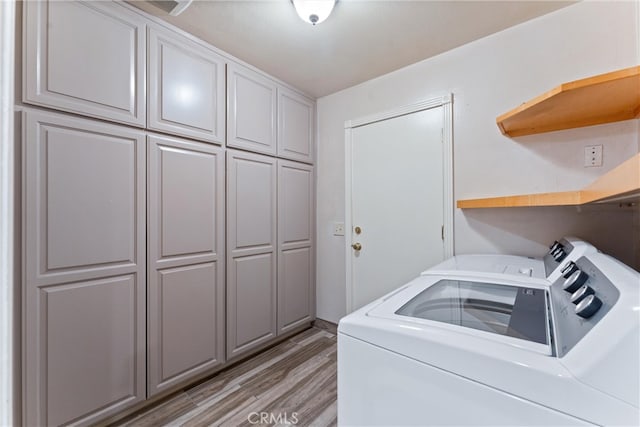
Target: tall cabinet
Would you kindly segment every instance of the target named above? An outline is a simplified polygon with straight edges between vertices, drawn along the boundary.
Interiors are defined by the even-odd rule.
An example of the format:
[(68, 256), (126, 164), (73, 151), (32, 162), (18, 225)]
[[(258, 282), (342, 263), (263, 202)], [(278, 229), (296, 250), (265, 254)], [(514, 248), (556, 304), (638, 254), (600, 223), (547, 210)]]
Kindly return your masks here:
[(314, 159), (314, 102), (301, 95), (240, 64), (230, 62), (227, 75), (228, 131), (227, 146), (236, 149), (227, 151), (227, 357), (235, 358), (309, 323), (314, 319), (315, 300), (314, 219), (314, 176), (312, 163)]
[(229, 358), (234, 357), (273, 339), (277, 334), (277, 237), (276, 233), (277, 209), (277, 185), (276, 158), (233, 150), (227, 150), (227, 247), (228, 251), (227, 266), (227, 354)]
[(309, 325), (314, 317), (314, 190), (313, 171), (315, 102), (200, 40), (148, 16), (123, 2), (61, 1), (23, 1), (23, 90), (21, 102), (22, 176), (22, 313), (23, 424), (28, 425), (92, 425), (123, 411), (134, 411), (149, 397), (159, 398)]
[(314, 268), (313, 236), (314, 232), (314, 179), (312, 166), (300, 163), (278, 159), (278, 332), (284, 333), (313, 320), (314, 314), (315, 289), (314, 282), (315, 273)]
[(148, 138), (148, 301), (148, 393), (153, 395), (197, 374), (208, 370), (224, 362), (224, 149), (214, 145), (150, 134)]
[(24, 186), (24, 246), (25, 284), (23, 288), (24, 308), (24, 385), (24, 425), (58, 425), (72, 422), (91, 423), (145, 398), (145, 155), (144, 132), (79, 118), (33, 111), (23, 114)]
[(310, 323), (314, 317), (315, 302), (314, 237), (314, 187), (313, 166), (301, 163), (233, 150), (227, 150), (227, 358), (233, 358), (270, 341), (275, 337)]

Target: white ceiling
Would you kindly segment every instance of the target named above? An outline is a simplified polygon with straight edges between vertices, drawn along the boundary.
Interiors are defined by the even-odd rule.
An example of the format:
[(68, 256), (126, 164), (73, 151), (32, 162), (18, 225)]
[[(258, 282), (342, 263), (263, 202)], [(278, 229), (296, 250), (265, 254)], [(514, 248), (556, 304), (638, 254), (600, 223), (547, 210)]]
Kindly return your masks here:
[(340, 0), (329, 19), (315, 27), (299, 19), (290, 0), (225, 1), (215, 0), (196, 0), (178, 17), (169, 16), (165, 10), (167, 1), (138, 1), (129, 2), (207, 41), (213, 45), (316, 97), (321, 97), (381, 75), (574, 3), (569, 1), (408, 1)]

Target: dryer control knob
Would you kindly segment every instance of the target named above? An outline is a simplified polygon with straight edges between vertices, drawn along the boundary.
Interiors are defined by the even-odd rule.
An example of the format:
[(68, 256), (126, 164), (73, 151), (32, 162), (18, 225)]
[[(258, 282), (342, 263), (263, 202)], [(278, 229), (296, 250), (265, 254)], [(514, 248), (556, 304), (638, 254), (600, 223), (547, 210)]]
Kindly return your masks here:
[(563, 285), (563, 289), (567, 292), (572, 293), (576, 291), (585, 283), (589, 276), (581, 270), (578, 269), (568, 277), (565, 281)]
[(571, 261), (563, 268), (562, 267), (561, 273), (565, 279), (571, 276), (578, 268), (575, 262)]
[(570, 299), (573, 304), (577, 304), (587, 297), (587, 296), (595, 294), (595, 291), (590, 286), (586, 285), (582, 285), (580, 288), (573, 293)]
[(553, 255), (554, 259), (558, 262), (561, 262), (567, 255), (564, 250), (564, 249), (561, 248), (560, 250), (555, 253), (555, 255)]
[(593, 295), (589, 295), (585, 298), (576, 306), (575, 311), (577, 315), (584, 318), (588, 318), (592, 316), (599, 310), (602, 305), (602, 302), (599, 298), (592, 294)]
[(561, 245), (558, 241), (554, 241), (554, 243), (550, 246), (549, 251), (549, 253), (551, 253), (553, 252), (561, 246)]

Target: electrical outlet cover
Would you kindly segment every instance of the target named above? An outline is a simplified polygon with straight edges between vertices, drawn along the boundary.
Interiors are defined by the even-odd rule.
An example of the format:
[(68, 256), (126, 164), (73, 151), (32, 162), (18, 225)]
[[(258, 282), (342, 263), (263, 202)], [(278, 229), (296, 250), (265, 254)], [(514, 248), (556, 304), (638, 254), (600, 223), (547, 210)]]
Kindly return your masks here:
[(585, 146), (584, 151), (584, 167), (601, 167), (603, 159), (603, 145), (595, 145), (593, 146)]

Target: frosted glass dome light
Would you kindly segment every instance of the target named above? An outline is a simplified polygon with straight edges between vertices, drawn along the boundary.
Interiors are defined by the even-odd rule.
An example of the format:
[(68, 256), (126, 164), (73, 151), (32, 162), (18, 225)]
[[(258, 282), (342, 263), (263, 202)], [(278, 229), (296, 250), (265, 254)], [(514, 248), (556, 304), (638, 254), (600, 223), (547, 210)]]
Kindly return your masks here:
[(331, 13), (335, 4), (335, 0), (292, 0), (296, 11), (302, 20), (313, 25), (323, 22)]

